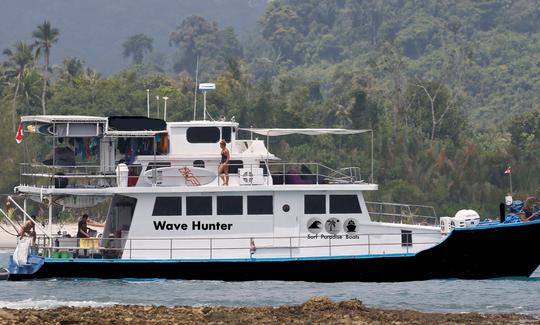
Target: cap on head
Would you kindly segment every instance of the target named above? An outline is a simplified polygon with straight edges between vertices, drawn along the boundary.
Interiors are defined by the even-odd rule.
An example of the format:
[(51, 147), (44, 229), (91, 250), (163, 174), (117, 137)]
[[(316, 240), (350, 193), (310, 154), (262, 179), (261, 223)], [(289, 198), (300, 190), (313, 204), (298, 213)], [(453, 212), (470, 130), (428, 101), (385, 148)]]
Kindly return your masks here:
[(86, 214), (83, 214), (82, 218), (85, 219), (89, 217), (88, 214), (84, 213)]

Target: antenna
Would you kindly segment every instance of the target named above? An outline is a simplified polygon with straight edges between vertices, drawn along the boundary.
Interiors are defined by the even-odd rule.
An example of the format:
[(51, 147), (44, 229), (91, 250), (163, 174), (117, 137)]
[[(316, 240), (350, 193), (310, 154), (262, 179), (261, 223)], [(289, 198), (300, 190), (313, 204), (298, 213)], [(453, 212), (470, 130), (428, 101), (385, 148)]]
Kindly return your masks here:
[(216, 88), (214, 83), (201, 83), (199, 86), (199, 90), (202, 90), (203, 92), (204, 109), (203, 120), (206, 120), (206, 94), (208, 91), (215, 90), (215, 88)]
[(149, 119), (150, 115), (150, 102), (149, 91), (151, 90), (147, 89), (146, 88), (147, 98), (147, 116)]
[(198, 78), (199, 59), (199, 56), (197, 56), (196, 65), (196, 75), (194, 95), (194, 113), (193, 120), (196, 120), (196, 114), (197, 96)]
[(159, 107), (159, 99), (160, 99), (159, 95), (156, 96), (157, 106), (157, 117), (158, 119), (160, 114)]
[(164, 100), (164, 119), (166, 122), (167, 118), (167, 99), (168, 101), (169, 97), (165, 96), (161, 98), (165, 99)]

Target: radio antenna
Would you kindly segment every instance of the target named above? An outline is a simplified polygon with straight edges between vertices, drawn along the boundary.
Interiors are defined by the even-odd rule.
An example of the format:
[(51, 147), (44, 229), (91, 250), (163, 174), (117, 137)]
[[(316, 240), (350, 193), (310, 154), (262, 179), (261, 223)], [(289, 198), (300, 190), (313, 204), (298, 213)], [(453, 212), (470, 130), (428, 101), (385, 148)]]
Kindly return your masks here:
[(194, 98), (194, 113), (193, 120), (196, 120), (196, 113), (197, 97), (198, 79), (199, 58), (199, 57), (200, 56), (197, 56), (196, 65), (196, 73), (195, 77), (196, 77), (195, 81)]

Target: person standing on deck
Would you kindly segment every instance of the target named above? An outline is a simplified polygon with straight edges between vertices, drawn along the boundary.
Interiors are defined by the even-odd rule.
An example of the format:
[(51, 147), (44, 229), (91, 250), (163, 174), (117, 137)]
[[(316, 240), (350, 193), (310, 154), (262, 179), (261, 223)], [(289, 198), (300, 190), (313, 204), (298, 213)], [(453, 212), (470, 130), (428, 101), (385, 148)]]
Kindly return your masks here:
[(219, 165), (218, 170), (219, 176), (222, 181), (223, 185), (227, 186), (228, 185), (229, 177), (228, 173), (229, 169), (230, 152), (229, 151), (226, 147), (226, 143), (223, 139), (218, 143), (220, 143), (221, 153), (221, 161)]
[(88, 214), (84, 214), (81, 218), (78, 223), (78, 227), (77, 238), (90, 238), (88, 225), (96, 227), (103, 227), (105, 226), (101, 224), (94, 221), (90, 219), (89, 218)]
[[(20, 238), (21, 239), (22, 239), (26, 236), (31, 237), (32, 239), (32, 245), (35, 245), (36, 240), (36, 236), (35, 225), (33, 221), (29, 219), (20, 227), (18, 234)], [(35, 215), (31, 218), (35, 220)]]

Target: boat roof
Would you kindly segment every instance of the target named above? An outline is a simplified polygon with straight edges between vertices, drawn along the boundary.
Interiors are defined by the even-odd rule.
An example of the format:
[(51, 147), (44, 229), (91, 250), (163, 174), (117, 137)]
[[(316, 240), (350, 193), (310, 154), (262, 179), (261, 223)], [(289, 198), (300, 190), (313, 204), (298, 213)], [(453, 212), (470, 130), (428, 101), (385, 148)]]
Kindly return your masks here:
[(241, 128), (241, 130), (256, 133), (260, 135), (269, 136), (280, 136), (296, 134), (309, 135), (321, 135), (325, 134), (346, 135), (359, 134), (373, 131), (369, 129), (342, 129), (338, 128), (334, 129), (322, 128)]
[(47, 123), (51, 124), (56, 123), (103, 123), (107, 122), (107, 118), (105, 117), (90, 116), (76, 115), (34, 115), (30, 116), (21, 116), (21, 122), (26, 123)]
[(232, 121), (220, 121), (200, 120), (194, 120), (194, 121), (172, 122), (167, 122), (168, 127), (183, 127), (204, 126), (232, 126), (236, 127), (238, 126), (238, 122)]

